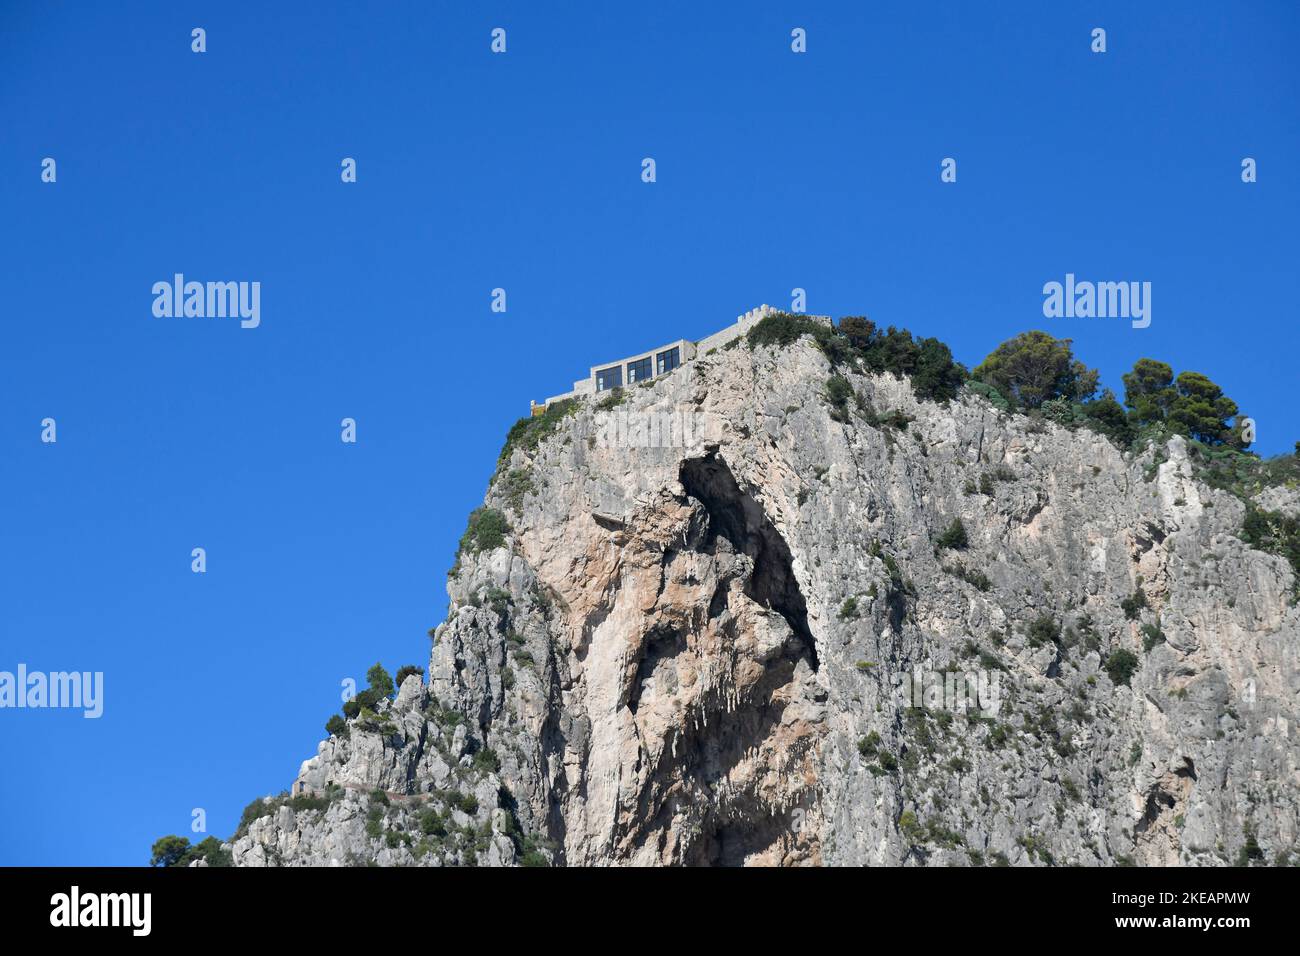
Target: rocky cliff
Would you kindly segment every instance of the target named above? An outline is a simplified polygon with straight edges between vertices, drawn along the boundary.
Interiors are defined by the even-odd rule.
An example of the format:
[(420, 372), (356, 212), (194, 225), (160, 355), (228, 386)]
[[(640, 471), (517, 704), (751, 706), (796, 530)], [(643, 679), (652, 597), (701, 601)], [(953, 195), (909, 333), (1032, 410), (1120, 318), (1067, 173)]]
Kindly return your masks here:
[[(397, 694), (322, 743), (285, 798), (274, 800), (229, 843), (236, 864), (608, 864), (1209, 865), (1286, 858), (1300, 840), (1300, 752), (1293, 735), (1300, 685), (1300, 618), (1290, 564), (1242, 543), (1243, 500), (1199, 482), (1181, 438), (1127, 453), (1099, 435), (1000, 411), (970, 392), (947, 405), (917, 401), (907, 380), (840, 367), (852, 394), (828, 393), (829, 361), (808, 336), (783, 349), (735, 344), (615, 398), (571, 402), (517, 427), (448, 582), (450, 616), (434, 632), (427, 680), (408, 676)], [(1270, 489), (1269, 508), (1296, 509), (1295, 490)]]

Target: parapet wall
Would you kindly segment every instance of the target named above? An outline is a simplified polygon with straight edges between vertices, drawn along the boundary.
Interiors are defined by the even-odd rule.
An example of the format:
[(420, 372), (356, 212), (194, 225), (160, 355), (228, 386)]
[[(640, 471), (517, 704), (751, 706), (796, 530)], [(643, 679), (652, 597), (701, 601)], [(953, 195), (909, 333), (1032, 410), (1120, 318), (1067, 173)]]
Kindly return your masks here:
[(697, 342), (697, 354), (706, 354), (710, 350), (722, 347), (747, 332), (764, 317), (777, 311), (766, 303), (739, 316), (735, 323)]
[[(670, 343), (666, 348), (675, 345), (681, 346), (681, 361), (683, 365), (695, 357), (724, 346), (745, 334), (765, 317), (781, 311), (764, 304), (741, 314), (733, 324), (698, 341), (692, 349), (689, 342)], [(626, 363), (635, 359), (654, 356), (654, 350), (619, 360), (592, 366), (589, 376), (574, 383), (574, 390), (547, 398), (544, 402), (533, 404), (534, 414), (538, 414), (550, 403), (573, 397), (595, 393), (595, 370)], [(807, 315), (808, 319), (828, 325), (832, 324), (829, 317)]]

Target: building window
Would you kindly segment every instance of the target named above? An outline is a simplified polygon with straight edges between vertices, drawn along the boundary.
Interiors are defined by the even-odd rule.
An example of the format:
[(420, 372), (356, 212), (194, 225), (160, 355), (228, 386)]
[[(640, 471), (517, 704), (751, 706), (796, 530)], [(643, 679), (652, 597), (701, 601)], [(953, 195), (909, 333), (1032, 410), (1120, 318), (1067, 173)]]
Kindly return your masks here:
[(630, 384), (648, 379), (653, 376), (651, 359), (647, 357), (643, 359), (627, 363), (628, 377), (628, 383)]
[(622, 386), (622, 365), (596, 371), (596, 387), (598, 392)]
[(658, 353), (657, 360), (657, 374), (661, 375), (673, 370), (680, 365), (680, 357), (679, 348), (675, 347), (662, 352)]

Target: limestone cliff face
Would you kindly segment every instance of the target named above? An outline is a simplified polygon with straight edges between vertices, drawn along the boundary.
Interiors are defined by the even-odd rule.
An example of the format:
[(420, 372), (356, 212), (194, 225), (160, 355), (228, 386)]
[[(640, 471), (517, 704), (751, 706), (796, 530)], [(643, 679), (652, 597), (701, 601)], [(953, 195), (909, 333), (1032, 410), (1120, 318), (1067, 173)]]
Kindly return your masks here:
[[(1237, 538), (1245, 509), (1235, 497), (1197, 483), (1181, 440), (1128, 457), (1101, 436), (1002, 414), (974, 394), (946, 406), (916, 401), (906, 380), (843, 371), (857, 395), (838, 409), (827, 398), (828, 360), (808, 337), (785, 349), (734, 347), (700, 358), (605, 409), (586, 399), (541, 441), (514, 449), (484, 501), (510, 522), (502, 545), (463, 554), (448, 586), (453, 608), (434, 638), (427, 685), (411, 677), (375, 721), (325, 742), (294, 783), (325, 807), (278, 807), (232, 843), (236, 863), (435, 863), (696, 864), (1219, 864), (1262, 853), (1270, 861), (1300, 842), (1300, 754), (1294, 736), (1300, 676), (1292, 571), (1283, 559), (1251, 550)], [(944, 674), (968, 674), (985, 695), (974, 708), (952, 694), (962, 686)], [(966, 548), (937, 547), (956, 518), (966, 531)], [(1271, 491), (1270, 508), (1295, 507), (1294, 491)], [(372, 812), (373, 789), (394, 795), (381, 814)], [(646, 428), (668, 416), (687, 430)]]

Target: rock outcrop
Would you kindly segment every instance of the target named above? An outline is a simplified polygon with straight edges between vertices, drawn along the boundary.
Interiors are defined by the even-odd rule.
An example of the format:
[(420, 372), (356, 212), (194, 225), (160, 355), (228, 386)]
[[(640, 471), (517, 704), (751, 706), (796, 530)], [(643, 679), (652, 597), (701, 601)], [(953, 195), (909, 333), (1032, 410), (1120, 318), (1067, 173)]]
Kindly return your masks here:
[(736, 344), (605, 402), (586, 400), (529, 425), (534, 439), (509, 447), (480, 514), (504, 515), (509, 531), (479, 548), (473, 537), (449, 580), (450, 616), (435, 630), (427, 683), (410, 676), (395, 699), (322, 743), (291, 789), (230, 843), (236, 864), (608, 864), (1209, 865), (1284, 857), (1300, 843), (1300, 753), (1294, 735), (1300, 678), (1300, 621), (1291, 566), (1240, 541), (1244, 503), (1197, 481), (1181, 438), (1132, 456), (1097, 434), (1003, 413), (972, 393), (946, 405), (917, 401), (907, 380), (844, 370), (855, 396), (838, 408), (826, 396), (830, 365), (809, 337), (781, 350)]

